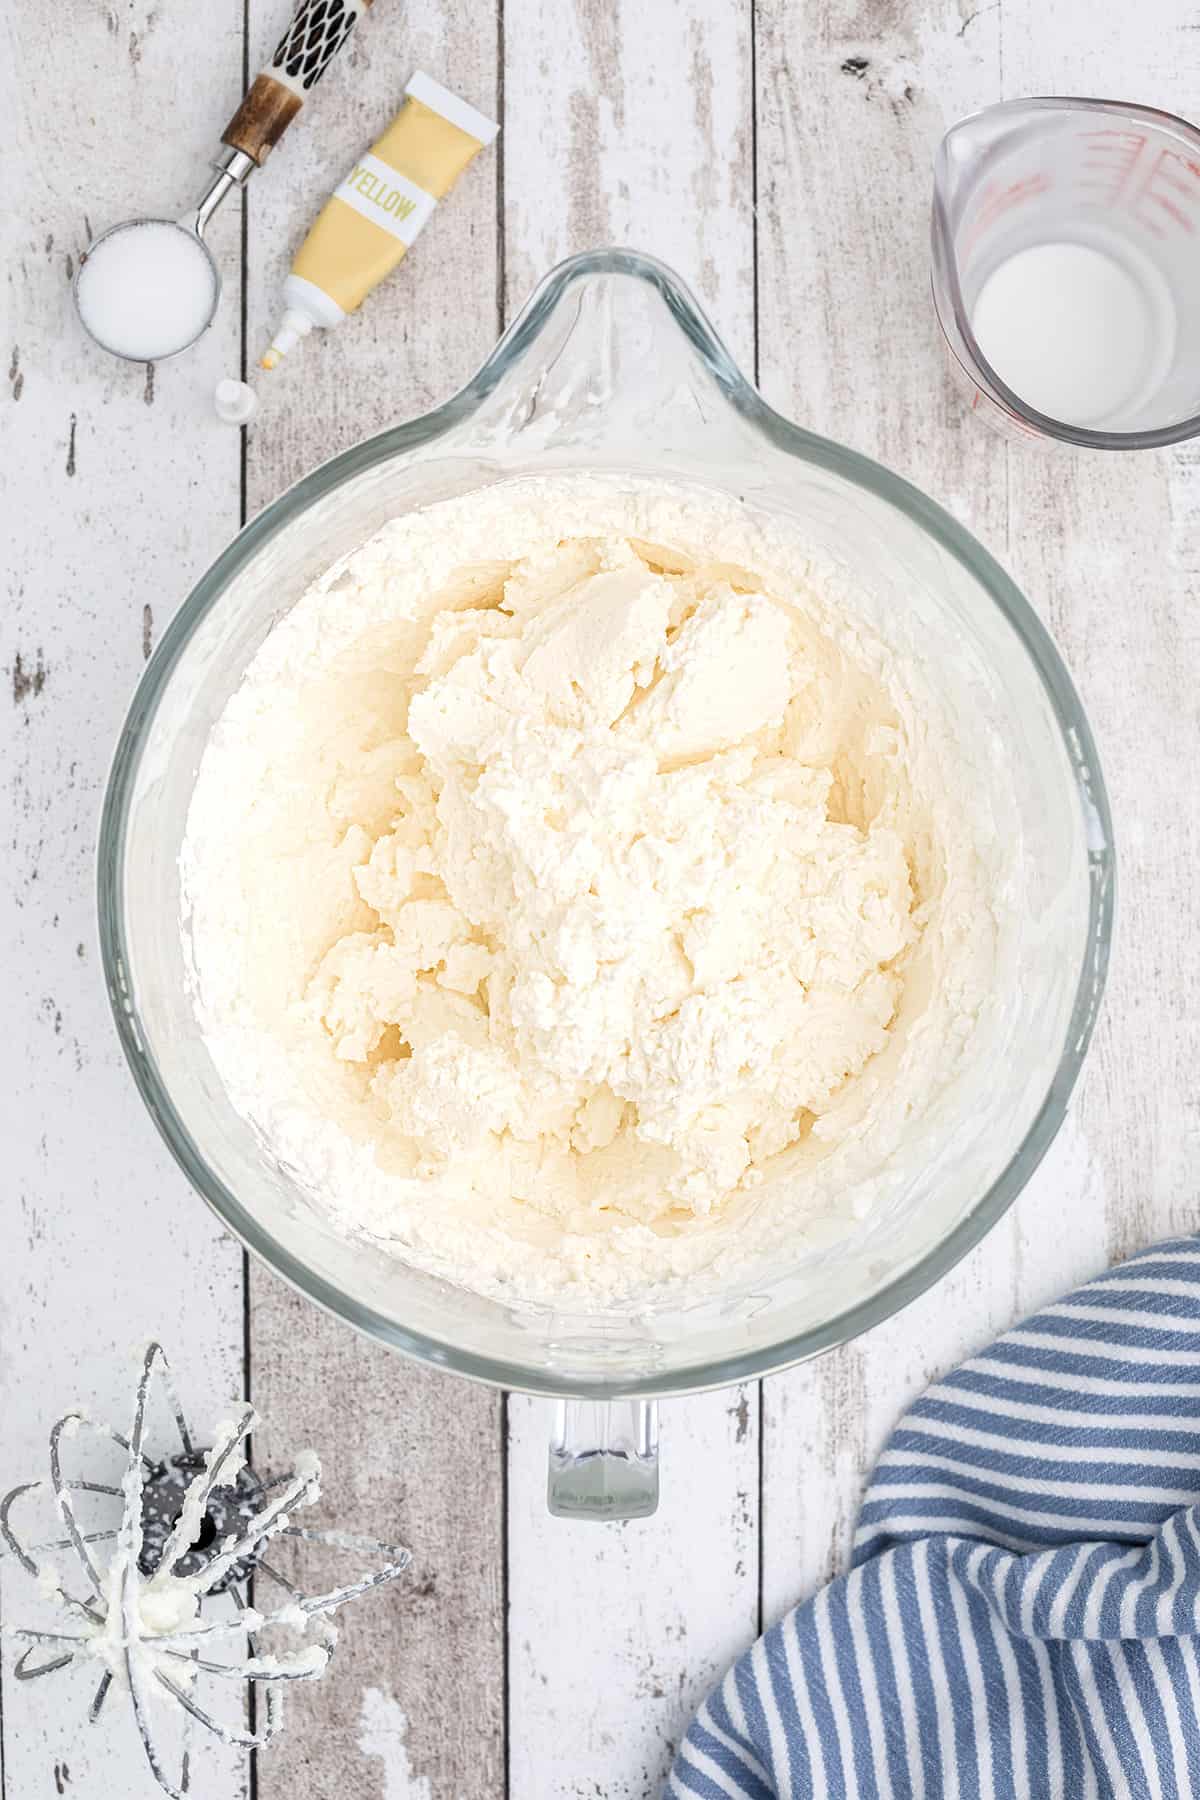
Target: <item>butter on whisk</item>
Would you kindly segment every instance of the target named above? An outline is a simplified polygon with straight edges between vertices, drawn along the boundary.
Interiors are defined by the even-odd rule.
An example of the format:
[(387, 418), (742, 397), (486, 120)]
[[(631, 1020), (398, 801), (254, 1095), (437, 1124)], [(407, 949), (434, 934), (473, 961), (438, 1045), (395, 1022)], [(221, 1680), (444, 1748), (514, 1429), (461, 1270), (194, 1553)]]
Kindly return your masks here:
[(284, 285), (285, 312), (260, 365), (270, 371), (315, 327), (336, 326), (397, 265), (435, 209), (479, 151), (494, 140), (499, 126), (428, 76), (418, 72), (408, 84), (405, 104), (379, 141), (363, 155), (323, 208), (300, 248)]

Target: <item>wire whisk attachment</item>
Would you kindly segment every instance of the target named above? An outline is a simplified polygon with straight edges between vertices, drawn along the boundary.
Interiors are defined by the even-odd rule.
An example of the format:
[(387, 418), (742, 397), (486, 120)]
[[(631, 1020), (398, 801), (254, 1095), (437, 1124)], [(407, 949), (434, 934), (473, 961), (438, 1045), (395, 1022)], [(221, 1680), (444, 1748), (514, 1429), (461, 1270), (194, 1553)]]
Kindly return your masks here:
[[(65, 1615), (62, 1629), (13, 1628), (8, 1634), (26, 1643), (14, 1673), (25, 1682), (83, 1664), (99, 1675), (88, 1714), (95, 1721), (113, 1689), (127, 1696), (153, 1777), (172, 1800), (183, 1800), (189, 1788), (190, 1731), (196, 1723), (226, 1743), (256, 1750), (270, 1743), (282, 1725), (282, 1692), (287, 1683), (319, 1680), (328, 1666), (339, 1636), (331, 1614), (363, 1594), (398, 1578), (412, 1561), (408, 1549), (332, 1530), (295, 1525), (291, 1515), (320, 1498), (321, 1463), (311, 1450), (297, 1455), (289, 1472), (263, 1480), (246, 1462), (246, 1442), (258, 1419), (248, 1402), (214, 1429), (211, 1447), (197, 1447), (174, 1388), (163, 1347), (151, 1342), (144, 1352), (127, 1437), (74, 1411), (56, 1420), (49, 1435), (49, 1479), (20, 1484), (0, 1500), (0, 1537), (7, 1549)], [(271, 1541), (284, 1539), (374, 1558), (375, 1566), (344, 1584), (310, 1595), (265, 1559)], [(64, 1446), (86, 1432), (114, 1443), (126, 1453), (119, 1484), (64, 1475)], [(65, 1536), (28, 1546), (13, 1524), (13, 1513), (30, 1496), (48, 1489)], [(163, 1384), (180, 1445), (156, 1459), (145, 1447), (147, 1405), (156, 1374)], [(178, 1779), (168, 1772), (158, 1729), (164, 1704), (187, 1715)], [(205, 1681), (238, 1693), (240, 1722), (224, 1722), (197, 1697)], [(89, 1511), (107, 1505), (114, 1522), (84, 1530), (76, 1502), (86, 1494)], [(252, 1576), (276, 1589), (281, 1603), (263, 1609), (247, 1594)], [(263, 1695), (262, 1723), (245, 1727), (247, 1688)], [(71, 1585), (48, 1560), (72, 1555), (82, 1581)], [(281, 1649), (264, 1649), (262, 1635), (286, 1641)], [(224, 1617), (205, 1608), (221, 1601)]]

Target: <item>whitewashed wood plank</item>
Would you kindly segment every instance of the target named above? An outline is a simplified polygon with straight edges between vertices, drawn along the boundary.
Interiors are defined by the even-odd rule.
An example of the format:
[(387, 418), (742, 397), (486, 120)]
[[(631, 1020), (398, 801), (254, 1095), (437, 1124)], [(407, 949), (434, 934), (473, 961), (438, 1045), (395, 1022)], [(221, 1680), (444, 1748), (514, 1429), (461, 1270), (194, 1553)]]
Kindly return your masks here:
[(565, 254), (615, 243), (663, 258), (695, 287), (738, 362), (751, 371), (754, 351), (754, 289), (751, 148), (750, 12), (747, 5), (698, 0), (505, 0), (505, 241), (507, 302), (510, 318), (542, 275)]
[[(494, 118), (499, 118), (497, 0), (413, 0), (401, 9), (384, 1), (366, 16), (249, 195), (248, 362), (263, 408), (247, 435), (248, 506), (251, 514), (319, 462), (384, 427), (428, 410), (460, 387), (493, 347), (500, 328), (497, 283), (497, 206), (502, 170), (498, 149), (482, 153), (447, 201), (440, 205), (402, 266), (335, 330), (314, 332), (270, 377), (255, 368), (279, 318), (283, 282), (294, 253), (330, 192), (399, 111), (410, 74), (421, 68)], [(251, 62), (269, 55), (281, 11), (276, 0), (252, 0)]]
[[(760, 374), (765, 396), (800, 421), (880, 458), (918, 483), (1003, 550), (1005, 447), (968, 416), (947, 378), (928, 296), (929, 171), (936, 142), (951, 119), (994, 96), (998, 73), (998, 14), (966, 5), (864, 7), (823, 0), (797, 8), (780, 0), (758, 0), (756, 56), (758, 110)], [(1004, 1321), (1012, 1304), (1012, 1228), (1005, 1223), (936, 1293), (863, 1339), (764, 1384), (764, 1615), (769, 1621), (842, 1568), (864, 1477), (903, 1402), (970, 1341), (985, 1341)]]
[[(779, 220), (763, 217), (760, 230), (806, 263), (818, 245), (837, 247), (827, 266), (813, 274), (819, 332), (831, 340), (814, 389), (797, 372), (795, 411), (897, 466), (943, 501), (996, 550), (1059, 637), (1085, 693), (1118, 809), (1126, 936), (1138, 944), (1135, 968), (1120, 958), (1081, 1101), (1009, 1218), (937, 1290), (857, 1344), (765, 1386), (764, 1596), (768, 1616), (777, 1614), (842, 1566), (863, 1478), (900, 1409), (931, 1379), (1016, 1317), (1161, 1230), (1187, 1227), (1188, 1147), (1195, 1144), (1195, 1103), (1183, 1090), (1195, 1054), (1195, 1002), (1185, 944), (1194, 941), (1195, 918), (1168, 917), (1174, 894), (1185, 895), (1195, 834), (1153, 772), (1168, 742), (1195, 755), (1195, 703), (1188, 712), (1186, 659), (1197, 641), (1183, 606), (1187, 551), (1162, 573), (1161, 550), (1171, 528), (1169, 480), (1176, 475), (1175, 543), (1186, 546), (1187, 458), (1102, 458), (1040, 453), (991, 438), (964, 411), (943, 376), (927, 294), (928, 161), (943, 124), (1003, 93), (1125, 91), (1171, 105), (1163, 88), (1165, 12), (1148, 20), (1143, 84), (1129, 48), (1143, 38), (1139, 22), (1114, 12), (1100, 31), (1083, 4), (1060, 7), (1053, 15), (1025, 0), (1004, 0), (1003, 8), (888, 7), (873, 34), (857, 13), (819, 7), (804, 76), (787, 8), (760, 8), (760, 157), (782, 141)], [(805, 226), (789, 210), (802, 145), (826, 145)], [(767, 347), (773, 275), (764, 263), (762, 304), (765, 386), (773, 380)], [(1194, 79), (1196, 50), (1175, 30), (1179, 89)], [(840, 80), (861, 94), (860, 133), (846, 130)], [(1162, 786), (1157, 833), (1143, 827), (1145, 789)], [(1162, 735), (1146, 722), (1165, 713)], [(876, 272), (888, 270), (886, 297)]]
[[(251, 1278), (251, 1378), (254, 1397), (269, 1424), (255, 1446), (264, 1467), (302, 1442), (317, 1448), (327, 1466), (327, 1515), (343, 1525), (401, 1539), (415, 1553), (411, 1575), (346, 1615), (344, 1642), (327, 1680), (295, 1697), (288, 1733), (258, 1764), (259, 1800), (290, 1800), (297, 1794), (481, 1800), (504, 1791), (503, 1446), (501, 1396), (407, 1363), (310, 1307), (255, 1265)], [(314, 464), (388, 424), (430, 408), (462, 383), (492, 347), (498, 330), (496, 209), (500, 162), (490, 153), (474, 164), (396, 274), (335, 332), (315, 333), (261, 387), (263, 409), (247, 436), (247, 502), (253, 512)], [(496, 118), (498, 29), (495, 6), (416, 0), (403, 9), (382, 3), (366, 18), (250, 195), (247, 359), (251, 367), (270, 338), (290, 257), (331, 189), (398, 110), (409, 75), (420, 67)], [(253, 0), (251, 61), (266, 55), (280, 26), (277, 0)]]
[(662, 1500), (654, 1518), (617, 1525), (551, 1519), (546, 1512), (547, 1404), (513, 1396), (510, 1402), (509, 1601), (510, 1657), (510, 1794), (548, 1800), (652, 1800), (658, 1793), (682, 1731), (694, 1709), (735, 1656), (752, 1641), (758, 1630), (758, 1482), (756, 1388), (747, 1387), (665, 1404), (662, 1429)]
[[(1104, 1171), (1109, 1253), (1115, 1259), (1168, 1232), (1196, 1229), (1200, 1102), (1194, 1077), (1200, 1046), (1200, 903), (1193, 874), (1200, 863), (1200, 818), (1191, 796), (1192, 773), (1200, 756), (1200, 715), (1194, 678), (1200, 656), (1200, 583), (1190, 535), (1195, 514), (1195, 444), (1170, 451), (1119, 456), (1068, 452), (1010, 458), (1010, 567), (1027, 590), (1043, 597), (1089, 708), (1113, 802), (1119, 873), (1118, 936), (1105, 1010), (1080, 1110), (1081, 1128)], [(1134, 9), (1089, 9), (1082, 0), (1048, 14), (1032, 0), (1004, 0), (1004, 93), (1054, 92), (1119, 95), (1197, 118), (1200, 42), (1192, 16), (1169, 0), (1150, 0)]]
[[(663, 1426), (663, 1501), (655, 1519), (619, 1526), (551, 1521), (545, 1511), (548, 1403), (515, 1397), (510, 1401), (509, 1652), (511, 1794), (553, 1800), (602, 1794), (609, 1800), (655, 1795), (691, 1709), (720, 1669), (755, 1633), (757, 1622), (758, 1407), (756, 1387), (666, 1405)], [(506, 287), (511, 312), (550, 265), (568, 253), (615, 241), (650, 251), (676, 266), (697, 289), (743, 366), (754, 367), (749, 9), (682, 0), (654, 7), (597, 0), (508, 0), (505, 10), (505, 117)]]
[(854, 1342), (804, 1366), (764, 1382), (763, 1613), (768, 1624), (845, 1569), (865, 1481), (899, 1414), (919, 1393), (965, 1357), (983, 1348), (1013, 1321), (1104, 1264), (1103, 1175), (1082, 1134), (1077, 1114), (1071, 1116), (1018, 1205), (1018, 1218), (1005, 1220), (946, 1278), (902, 1312)]
[[(199, 11), (179, 4), (62, 9), (33, 2), (6, 12), (0, 70), (6, 126), (3, 313), (5, 385), (0, 396), (0, 465), (7, 573), (0, 627), (0, 804), (5, 852), (0, 880), (6, 1030), (0, 1050), (0, 1137), (6, 1153), (0, 1283), (2, 1486), (46, 1473), (46, 1434), (55, 1414), (82, 1400), (100, 1417), (124, 1423), (131, 1399), (130, 1351), (152, 1333), (164, 1337), (197, 1420), (211, 1423), (242, 1385), (242, 1261), (162, 1149), (120, 1058), (101, 981), (94, 923), (94, 848), (101, 797), (115, 736), (150, 641), (238, 521), (238, 448), (209, 415), (212, 384), (238, 345), (239, 252), (236, 208), (213, 229), (227, 292), (217, 327), (189, 358), (153, 369), (119, 363), (87, 344), (73, 315), (69, 281), (91, 231), (140, 210), (181, 212), (198, 195), (219, 129), (241, 90), (241, 5), (225, 0)], [(91, 1684), (73, 1669), (26, 1686), (10, 1679), (15, 1646), (4, 1643), (4, 1776), (6, 1793), (30, 1800), (76, 1791), (140, 1800), (159, 1792), (117, 1697), (95, 1728), (85, 1722)], [(213, 1800), (246, 1793), (242, 1757), (213, 1746), (195, 1766)], [(5, 1561), (2, 1582), (3, 1622), (18, 1624), (30, 1608), (29, 1582)]]
[[(258, 1267), (252, 1279), (251, 1379), (254, 1398), (267, 1423), (255, 1438), (255, 1463), (264, 1470), (282, 1468), (298, 1448), (313, 1446), (323, 1459), (322, 1504), (313, 1521), (407, 1545), (413, 1552), (412, 1568), (396, 1583), (346, 1609), (337, 1656), (323, 1682), (289, 1697), (288, 1732), (257, 1760), (259, 1800), (319, 1800), (335, 1791), (341, 1800), (485, 1800), (504, 1793), (503, 1444), (500, 1397), (433, 1370), (411, 1365), (324, 1315)], [(331, 1585), (358, 1572), (356, 1559), (332, 1558), (314, 1565)]]
[(996, 548), (1003, 549), (1005, 449), (970, 418), (945, 374), (940, 340), (929, 298), (929, 210), (933, 153), (945, 127), (956, 117), (995, 98), (998, 85), (998, 11), (966, 0), (896, 0), (863, 6), (852, 0), (758, 0), (756, 30), (760, 377), (764, 396), (802, 424), (879, 458), (926, 488)]

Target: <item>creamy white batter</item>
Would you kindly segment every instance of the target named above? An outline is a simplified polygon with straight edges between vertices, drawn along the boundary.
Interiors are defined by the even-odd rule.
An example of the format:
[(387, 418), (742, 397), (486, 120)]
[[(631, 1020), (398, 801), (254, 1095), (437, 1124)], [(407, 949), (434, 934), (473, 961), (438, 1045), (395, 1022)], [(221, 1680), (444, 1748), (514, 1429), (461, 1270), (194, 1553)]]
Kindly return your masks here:
[(268, 636), (202, 757), (183, 859), (199, 1016), (218, 1071), (237, 1106), (335, 1221), (468, 1286), (530, 1299), (636, 1300), (670, 1282), (800, 1252), (835, 1216), (863, 1212), (904, 1179), (904, 1146), (963, 1065), (994, 974), (995, 834), (945, 707), (917, 669), (789, 539), (724, 498), (565, 476), (502, 484), (400, 518), (316, 584)]

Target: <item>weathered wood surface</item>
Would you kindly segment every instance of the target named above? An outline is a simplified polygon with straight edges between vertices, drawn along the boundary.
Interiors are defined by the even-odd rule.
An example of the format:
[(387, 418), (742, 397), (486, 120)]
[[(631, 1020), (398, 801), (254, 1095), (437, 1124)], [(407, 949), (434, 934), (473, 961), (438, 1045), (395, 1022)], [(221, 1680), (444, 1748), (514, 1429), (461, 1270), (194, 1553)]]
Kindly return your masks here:
[[(412, 1576), (346, 1616), (343, 1644), (327, 1681), (294, 1695), (290, 1730), (258, 1761), (259, 1800), (342, 1793), (349, 1800), (401, 1800), (499, 1794), (505, 1789), (504, 1408), (500, 1395), (412, 1365), (312, 1309), (256, 1264), (249, 1275), (251, 1390), (268, 1426), (255, 1449), (266, 1464), (300, 1442), (316, 1446), (327, 1467), (329, 1504), (343, 1524), (409, 1543), (415, 1555)], [(265, 383), (260, 418), (246, 433), (246, 497), (253, 513), (311, 467), (368, 434), (442, 401), (471, 374), (493, 345), (500, 326), (497, 218), (500, 160), (492, 153), (479, 160), (428, 227), (410, 261), (339, 331), (313, 334)], [(498, 22), (494, 4), (416, 0), (397, 18), (385, 1), (361, 25), (303, 117), (248, 195), (246, 357), (251, 367), (272, 336), (284, 275), (319, 203), (398, 110), (411, 71), (425, 68), (491, 117), (499, 117)], [(276, 0), (253, 0), (250, 62), (268, 55), (279, 26)]]
[[(947, 378), (928, 295), (928, 191), (933, 150), (947, 123), (999, 93), (999, 10), (986, 11), (962, 29), (972, 6), (951, 4), (933, 20), (917, 2), (876, 9), (823, 3), (797, 8), (781, 0), (761, 0), (757, 10), (760, 379), (766, 397), (799, 421), (885, 461), (944, 502), (1002, 553), (1005, 528), (1005, 445), (968, 414)], [(994, 1333), (1020, 1302), (1013, 1288), (1018, 1244), (1011, 1218), (930, 1296), (854, 1344), (764, 1384), (764, 1612), (769, 1621), (843, 1565), (864, 1476), (898, 1411), (940, 1363)]]
[[(47, 1474), (47, 1433), (55, 1415), (80, 1402), (120, 1427), (132, 1392), (130, 1353), (151, 1334), (163, 1335), (202, 1418), (242, 1386), (242, 1253), (198, 1202), (158, 1141), (117, 1049), (101, 978), (95, 926), (94, 861), (101, 796), (118, 728), (156, 630), (238, 524), (238, 443), (210, 414), (211, 385), (238, 355), (239, 232), (236, 211), (217, 221), (212, 238), (233, 301), (191, 358), (155, 369), (115, 362), (87, 345), (72, 314), (70, 278), (92, 231), (140, 211), (182, 210), (202, 178), (213, 136), (192, 89), (201, 68), (216, 130), (241, 91), (241, 0), (220, 0), (203, 10), (136, 2), (115, 7), (7, 9), (0, 69), (6, 135), (0, 227), (4, 293), (1, 488), (5, 589), (0, 621), (1, 982), (5, 1027), (0, 1048), (0, 1210), (0, 1488)], [(120, 1708), (92, 1731), (84, 1720), (92, 1687), (74, 1669), (21, 1686), (10, 1680), (17, 1647), (3, 1643), (3, 1763), (6, 1800), (39, 1800), (71, 1791), (139, 1800), (158, 1791)], [(3, 1623), (19, 1624), (31, 1607), (30, 1581), (6, 1559), (0, 1565)], [(214, 1752), (211, 1779), (222, 1797), (244, 1794), (242, 1756)]]
[[(755, 1636), (758, 1605), (758, 1400), (753, 1388), (668, 1405), (663, 1422), (663, 1503), (654, 1520), (621, 1526), (572, 1526), (545, 1515), (547, 1405), (521, 1396), (511, 1399), (509, 1471), (511, 1792), (515, 1795), (605, 1796), (607, 1800), (639, 1800), (657, 1793), (682, 1727), (735, 1646)], [(505, 10), (505, 255), (510, 315), (544, 271), (567, 254), (605, 243), (627, 244), (659, 254), (693, 283), (738, 358), (752, 368), (754, 337), (751, 54), (748, 10), (692, 0), (657, 7), (509, 0)]]
[[(70, 38), (42, 0), (7, 19), (8, 119), (2, 489), (8, 583), (3, 618), (4, 989), (9, 1019), (0, 1068), (0, 1129), (8, 1155), (0, 1268), (1, 1485), (41, 1472), (50, 1417), (77, 1398), (113, 1416), (131, 1344), (164, 1331), (200, 1407), (248, 1382), (267, 1420), (255, 1450), (264, 1465), (307, 1442), (323, 1453), (339, 1522), (411, 1542), (413, 1576), (350, 1614), (335, 1676), (293, 1703), (290, 1732), (256, 1770), (262, 1800), (641, 1799), (654, 1793), (691, 1702), (766, 1619), (840, 1568), (864, 1473), (897, 1412), (929, 1378), (1067, 1282), (1162, 1232), (1195, 1224), (1200, 830), (1189, 787), (1200, 753), (1194, 674), (1200, 641), (1200, 458), (1194, 448), (1124, 459), (1012, 449), (969, 418), (948, 385), (926, 293), (929, 158), (946, 122), (994, 98), (1038, 91), (1108, 92), (1194, 110), (1200, 38), (1174, 0), (1125, 9), (1017, 0), (669, 0), (563, 0), (382, 0), (247, 197), (244, 246), (233, 207), (213, 229), (226, 287), (219, 324), (194, 354), (152, 372), (107, 362), (82, 342), (69, 310), (68, 267), (94, 225), (189, 197), (242, 80), (272, 46), (287, 4), (252, 0), (245, 46), (242, 7), (182, 8), (173, 0), (73, 12)], [(856, 1344), (763, 1386), (750, 1388), (669, 1406), (664, 1421), (664, 1507), (651, 1524), (572, 1528), (543, 1514), (546, 1409), (409, 1368), (252, 1270), (243, 1320), (243, 1263), (168, 1163), (120, 1065), (95, 962), (91, 863), (100, 793), (118, 723), (147, 645), (236, 523), (313, 464), (377, 427), (441, 400), (469, 374), (537, 279), (563, 253), (618, 240), (661, 254), (695, 285), (737, 357), (784, 412), (888, 461), (953, 509), (1003, 560), (1063, 642), (1096, 728), (1115, 807), (1122, 866), (1120, 951), (1081, 1104), (1009, 1218), (933, 1293)], [(210, 418), (211, 386), (265, 343), (290, 250), (345, 165), (390, 116), (413, 67), (424, 67), (503, 122), (498, 150), (478, 163), (401, 273), (338, 332), (311, 339), (281, 371), (245, 444)], [(71, 1674), (3, 1691), (3, 1795), (152, 1794), (136, 1745), (111, 1725), (88, 1732)], [(238, 1760), (216, 1756), (201, 1792), (235, 1800), (248, 1779)], [(3, 1622), (20, 1619), (22, 1584), (0, 1563)]]
[(1049, 1156), (1005, 1220), (930, 1295), (854, 1344), (764, 1385), (764, 1613), (772, 1619), (843, 1566), (862, 1481), (897, 1414), (932, 1378), (1071, 1282), (1162, 1234), (1197, 1226), (1195, 1065), (1200, 1042), (1197, 984), (1196, 813), (1184, 786), (1200, 747), (1193, 674), (1198, 646), (1195, 451), (1119, 457), (1011, 446), (969, 417), (947, 378), (932, 312), (923, 304), (928, 262), (927, 198), (932, 154), (945, 125), (983, 103), (1033, 93), (1120, 94), (1189, 112), (1200, 50), (1170, 0), (1089, 20), (1081, 4), (1048, 9), (1031, 0), (929, 6), (910, 0), (880, 8), (758, 0), (758, 59), (760, 188), (760, 362), (765, 393), (788, 413), (893, 465), (952, 509), (1001, 559), (1063, 645), (1096, 732), (1114, 807), (1120, 866), (1120, 931), (1104, 1015), (1078, 1102)]

